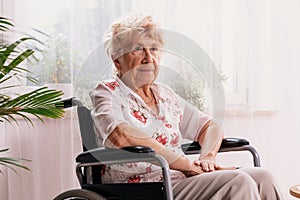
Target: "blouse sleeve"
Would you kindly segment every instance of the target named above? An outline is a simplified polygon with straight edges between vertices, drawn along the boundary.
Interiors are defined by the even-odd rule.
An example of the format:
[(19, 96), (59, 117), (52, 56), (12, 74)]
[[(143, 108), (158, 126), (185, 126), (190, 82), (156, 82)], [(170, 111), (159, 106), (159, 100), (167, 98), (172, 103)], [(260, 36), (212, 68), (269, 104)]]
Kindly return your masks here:
[(198, 136), (201, 130), (206, 123), (211, 120), (211, 117), (210, 117), (195, 107), (191, 105), (183, 99), (184, 98), (179, 97), (180, 102), (183, 107), (183, 114), (182, 119), (180, 123), (180, 130), (183, 138), (188, 139), (193, 141), (197, 141)]
[(126, 121), (121, 113), (122, 113), (121, 106), (118, 100), (118, 95), (110, 88), (103, 84), (99, 84), (95, 89), (90, 92), (90, 97), (93, 105), (93, 109), (91, 113), (94, 121), (94, 126), (96, 134), (96, 137), (98, 145), (103, 146), (107, 138), (117, 126), (121, 123)]

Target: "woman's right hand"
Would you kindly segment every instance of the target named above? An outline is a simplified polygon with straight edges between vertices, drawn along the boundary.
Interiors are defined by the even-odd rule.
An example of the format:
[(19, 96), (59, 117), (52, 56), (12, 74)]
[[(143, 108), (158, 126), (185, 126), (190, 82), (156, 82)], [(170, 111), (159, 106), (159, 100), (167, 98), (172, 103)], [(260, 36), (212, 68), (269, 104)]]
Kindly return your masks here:
[(203, 174), (204, 172), (201, 167), (196, 165), (191, 162), (191, 165), (189, 169), (181, 171), (185, 174), (186, 177), (196, 176), (195, 175)]

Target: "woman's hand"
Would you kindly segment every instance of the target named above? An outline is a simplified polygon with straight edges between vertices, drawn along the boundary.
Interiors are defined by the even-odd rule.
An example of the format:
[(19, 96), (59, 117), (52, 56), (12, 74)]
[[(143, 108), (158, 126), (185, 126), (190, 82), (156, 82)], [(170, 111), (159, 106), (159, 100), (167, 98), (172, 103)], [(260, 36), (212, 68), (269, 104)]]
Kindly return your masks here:
[(201, 157), (197, 160), (194, 161), (194, 164), (197, 166), (201, 167), (204, 172), (210, 172), (214, 171), (218, 168), (220, 167), (216, 164), (215, 157), (211, 155), (207, 155), (203, 157)]
[(201, 174), (205, 173), (204, 172), (201, 167), (194, 164), (195, 163), (190, 162), (190, 166), (189, 169), (185, 170), (182, 170), (182, 173), (184, 173), (186, 177), (189, 177)]
[(182, 156), (177, 159), (172, 163), (169, 164), (170, 168), (176, 170), (180, 171), (185, 174), (186, 177), (188, 177), (204, 173), (204, 172), (201, 167), (196, 165), (190, 160), (186, 157)]
[(204, 171), (202, 172), (210, 172), (218, 170), (234, 170), (238, 168), (233, 166), (231, 167), (222, 167), (216, 164), (214, 156), (206, 156), (204, 157), (200, 157), (199, 160), (195, 160), (194, 163), (197, 166), (202, 167), (200, 168)]

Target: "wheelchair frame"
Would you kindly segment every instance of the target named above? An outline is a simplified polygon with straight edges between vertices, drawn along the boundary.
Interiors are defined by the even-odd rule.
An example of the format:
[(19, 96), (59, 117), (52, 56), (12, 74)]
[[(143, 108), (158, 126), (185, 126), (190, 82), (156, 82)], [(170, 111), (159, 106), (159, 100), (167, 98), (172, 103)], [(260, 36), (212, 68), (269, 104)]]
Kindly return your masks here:
[[(156, 155), (152, 148), (140, 146), (125, 147), (120, 149), (105, 148), (103, 147), (97, 147), (95, 140), (95, 136), (92, 118), (90, 112), (80, 101), (74, 98), (63, 100), (64, 108), (75, 106), (77, 106), (77, 112), (79, 120), (83, 148), (84, 152), (80, 154), (76, 157), (77, 166), (76, 167), (76, 174), (82, 189), (70, 190), (62, 193), (53, 199), (56, 200), (61, 200), (71, 198), (81, 198), (90, 200), (115, 199), (147, 199), (144, 192), (153, 189), (161, 192), (160, 194), (163, 199), (172, 200), (173, 196), (169, 166), (165, 159), (161, 155)], [(119, 184), (101, 184), (100, 177), (93, 176), (94, 173), (100, 173), (100, 169), (94, 166), (127, 163), (131, 162), (153, 162), (161, 166), (163, 175), (163, 182), (153, 183)], [(253, 163), (255, 167), (260, 167), (260, 160), (258, 152), (251, 146), (247, 140), (236, 138), (225, 138), (222, 142), (219, 152), (242, 151), (249, 151), (253, 158)], [(181, 145), (183, 151), (186, 155), (199, 154), (201, 149), (201, 147), (198, 142), (193, 142)], [(136, 187), (143, 190), (139, 191), (141, 196), (139, 197), (125, 197), (130, 193), (129, 189), (133, 189)], [(119, 196), (110, 194), (112, 190), (119, 190)], [(158, 199), (154, 195), (154, 198), (148, 198), (151, 199)], [(126, 188), (120, 190), (121, 187)]]

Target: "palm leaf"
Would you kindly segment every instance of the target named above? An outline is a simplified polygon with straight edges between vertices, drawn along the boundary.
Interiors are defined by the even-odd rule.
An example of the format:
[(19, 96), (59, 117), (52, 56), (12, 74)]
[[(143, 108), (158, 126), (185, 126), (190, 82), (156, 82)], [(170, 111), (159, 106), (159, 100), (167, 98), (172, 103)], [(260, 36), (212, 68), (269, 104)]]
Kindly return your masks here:
[[(22, 95), (12, 100), (11, 101), (11, 102), (6, 105), (9, 106), (32, 106), (36, 104), (37, 103), (41, 102), (45, 105), (49, 100), (52, 105), (52, 102), (55, 97), (56, 97), (58, 101), (60, 99), (58, 98), (61, 94), (61, 91), (60, 91), (52, 90), (47, 89), (47, 87), (43, 87)], [(49, 99), (50, 98), (52, 99)]]
[[(12, 167), (19, 167), (27, 170), (31, 170), (29, 168), (21, 164), (21, 161), (25, 161), (27, 162), (31, 160), (21, 158), (5, 157), (0, 157), (0, 165), (2, 165), (6, 167), (7, 167), (12, 170), (16, 173), (18, 172)], [(0, 149), (0, 153), (6, 152), (10, 149), (7, 148), (5, 149)], [(1, 169), (0, 172), (1, 173), (2, 173)]]
[(24, 68), (17, 67), (18, 65), (34, 53), (34, 51), (30, 49), (27, 50), (23, 52), (18, 56), (10, 62), (10, 64), (6, 67), (9, 69), (13, 69), (15, 68), (24, 70), (22, 69)]
[(59, 118), (63, 117), (64, 110), (55, 105), (56, 104), (61, 101), (62, 91), (51, 90), (46, 87), (42, 87), (33, 91), (19, 96), (13, 99), (7, 99), (0, 103), (0, 119), (11, 121), (7, 119), (9, 118), (4, 118), (4, 116), (9, 116), (10, 120), (13, 115), (17, 115), (29, 122), (31, 122), (30, 118), (29, 118), (24, 114), (30, 114), (34, 116), (43, 121), (41, 116), (53, 118)]
[(13, 25), (8, 18), (2, 17), (0, 15), (0, 29), (1, 31), (5, 31), (11, 28), (12, 26), (13, 28)]
[[(10, 114), (6, 114), (8, 115), (0, 116), (0, 122), (2, 122), (6, 121), (10, 123), (11, 124), (13, 123), (10, 121), (14, 121), (17, 125), (18, 123), (18, 121)], [(0, 111), (1, 113), (1, 108)]]
[[(18, 123), (17, 116), (28, 122), (33, 126), (30, 116), (31, 115), (37, 118), (43, 122), (43, 118), (41, 117), (59, 118), (63, 117), (64, 112), (63, 108), (57, 106), (61, 100), (62, 91), (51, 90), (46, 87), (43, 87), (21, 95), (14, 95), (15, 97), (3, 93), (2, 90), (17, 86), (18, 85), (7, 85), (0, 87), (0, 122)], [(30, 48), (26, 47), (22, 50), (21, 46), (25, 41), (32, 40), (40, 42), (32, 37), (24, 37), (10, 44), (3, 44), (3, 40), (0, 44), (0, 85), (3, 84), (13, 77), (20, 79), (24, 77), (33, 82), (37, 80), (28, 76), (29, 72), (26, 68), (19, 66), (23, 61), (28, 60), (38, 47), (34, 47)], [(18, 167), (28, 170), (30, 169), (19, 162), (24, 161), (29, 161), (25, 159), (8, 157), (0, 157), (0, 164), (16, 172), (17, 172), (14, 167)], [(9, 19), (0, 16), (0, 31), (6, 31), (13, 26)], [(7, 149), (0, 149), (0, 154), (9, 150)], [(0, 173), (2, 173), (1, 169)]]
[[(18, 65), (21, 62), (30, 56), (33, 52), (33, 50), (29, 49), (28, 49), (23, 52), (18, 56), (15, 58), (11, 58), (12, 55), (12, 54), (16, 52), (15, 49), (17, 47), (22, 43), (28, 40), (32, 40), (34, 38), (22, 38), (9, 45), (3, 50), (1, 51), (0, 56), (0, 79), (11, 71), (15, 69)], [(8, 66), (5, 66), (5, 64), (7, 61), (8, 63), (10, 59), (12, 59), (12, 60)], [(26, 71), (26, 70), (20, 67), (17, 68), (17, 69)]]
[[(13, 77), (11, 75), (6, 77), (4, 78), (6, 79), (0, 80), (0, 84), (3, 83), (9, 79)], [(1, 87), (0, 89), (2, 89)], [(7, 87), (7, 86), (6, 85), (6, 87)]]

